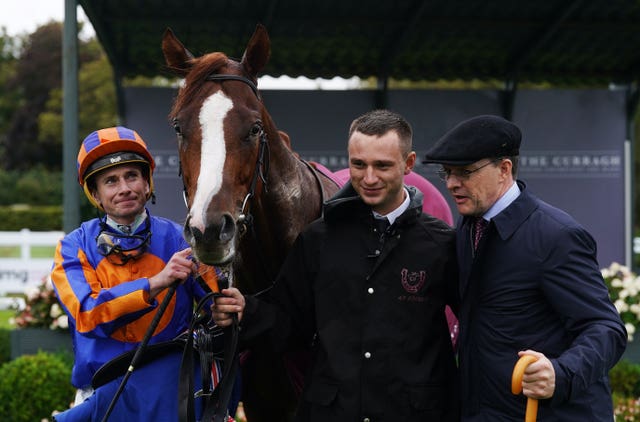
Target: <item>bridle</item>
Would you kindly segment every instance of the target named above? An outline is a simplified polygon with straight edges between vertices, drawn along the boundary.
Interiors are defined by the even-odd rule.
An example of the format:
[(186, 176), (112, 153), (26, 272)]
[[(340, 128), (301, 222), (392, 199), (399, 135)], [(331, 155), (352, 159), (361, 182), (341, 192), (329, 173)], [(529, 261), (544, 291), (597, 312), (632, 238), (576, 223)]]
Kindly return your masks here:
[[(224, 331), (229, 338), (225, 343), (224, 361), (226, 362), (225, 369), (219, 387), (213, 392), (215, 399), (209, 398), (204, 410), (204, 420), (211, 420), (218, 421), (225, 412), (229, 400), (238, 363), (237, 343), (238, 339), (238, 327), (237, 316), (234, 316), (234, 323)], [(243, 201), (240, 214), (236, 223), (241, 236), (245, 234), (250, 228), (253, 232), (253, 218), (250, 207), (250, 200), (255, 197), (258, 180), (262, 182), (264, 191), (267, 191), (270, 156), (268, 138), (261, 123), (258, 134), (259, 142), (258, 155), (248, 191)], [(188, 336), (189, 342), (185, 348), (185, 353), (181, 367), (180, 393), (181, 395), (180, 420), (193, 420), (193, 399), (190, 393), (194, 389), (190, 375), (193, 370), (193, 365), (190, 357), (192, 345), (192, 331), (199, 321), (194, 317)], [(205, 79), (209, 81), (239, 81), (249, 86), (258, 100), (262, 102), (256, 84), (249, 79), (239, 75), (221, 74), (211, 74)], [(173, 126), (180, 141), (183, 136), (177, 118), (173, 118)], [(188, 196), (186, 186), (183, 178), (183, 196), (188, 208)], [(204, 387), (202, 391), (205, 396), (213, 394)], [(179, 175), (182, 179), (182, 167), (180, 161)], [(197, 306), (202, 306), (203, 300)], [(258, 254), (264, 260), (261, 253)], [(206, 367), (208, 363), (202, 366)]]
[(255, 83), (249, 79), (245, 77), (237, 75), (227, 74), (210, 74), (204, 79), (210, 81), (217, 81), (234, 80), (242, 82), (248, 85), (252, 90), (259, 101), (262, 102), (258, 89)]
[[(241, 213), (236, 222), (240, 235), (244, 235), (253, 224), (253, 216), (251, 215), (249, 202), (255, 195), (258, 179), (262, 180), (263, 189), (267, 192), (270, 158), (268, 139), (263, 127), (260, 124), (259, 141), (259, 148), (258, 155), (248, 192), (244, 199), (242, 204)], [(231, 80), (241, 82), (249, 86), (258, 100), (262, 103), (262, 99), (255, 83), (249, 79), (243, 76), (228, 74), (210, 74), (204, 79), (208, 81), (226, 81)], [(182, 140), (182, 133), (177, 118), (174, 118), (172, 123), (177, 135), (180, 140)], [(188, 208), (188, 194), (183, 180), (183, 197)], [(182, 166), (180, 161), (179, 168), (179, 175), (182, 179)]]
[[(269, 279), (274, 280), (276, 273), (269, 265), (264, 255), (264, 250), (255, 230), (254, 220), (251, 210), (251, 200), (255, 198), (259, 179), (262, 183), (263, 192), (268, 192), (268, 177), (270, 165), (270, 152), (268, 138), (262, 123), (259, 123), (259, 146), (257, 158), (247, 193), (242, 203), (240, 213), (235, 223), (241, 237), (251, 230), (253, 240), (257, 247), (257, 256), (264, 273)], [(236, 318), (231, 326), (226, 328), (225, 337), (230, 340), (225, 342), (224, 361), (228, 363), (220, 385), (219, 391), (208, 391), (204, 385), (202, 392), (204, 396), (211, 395), (206, 401), (203, 420), (210, 420), (212, 415), (217, 422), (225, 410), (229, 400), (229, 395), (233, 386), (233, 378), (238, 362), (237, 344), (238, 340), (238, 323)], [(193, 391), (192, 379), (186, 377), (193, 372), (192, 362), (183, 356), (181, 371), (181, 400), (180, 414), (181, 420), (191, 420), (193, 413), (193, 396), (187, 393)], [(258, 100), (262, 103), (262, 99), (254, 82), (244, 76), (225, 74), (210, 74), (204, 80), (221, 82), (228, 81), (237, 81), (245, 84), (251, 89)], [(301, 160), (306, 164), (318, 183), (324, 200), (324, 190), (318, 174), (314, 168), (307, 161)], [(174, 129), (181, 143), (183, 136), (178, 120), (174, 118), (173, 123)], [(188, 194), (183, 178), (183, 195), (188, 209)], [(191, 350), (192, 345), (190, 342), (184, 350)], [(180, 162), (179, 175), (182, 179), (182, 167)], [(232, 279), (234, 273), (230, 272), (227, 278)], [(199, 323), (194, 316), (195, 324)], [(193, 337), (188, 335), (188, 340)]]

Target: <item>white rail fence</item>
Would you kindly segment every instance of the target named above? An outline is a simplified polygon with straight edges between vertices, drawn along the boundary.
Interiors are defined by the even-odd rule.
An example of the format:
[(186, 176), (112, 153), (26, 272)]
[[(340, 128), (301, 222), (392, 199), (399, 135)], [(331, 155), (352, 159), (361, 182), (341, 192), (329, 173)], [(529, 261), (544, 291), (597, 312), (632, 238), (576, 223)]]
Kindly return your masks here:
[(43, 258), (33, 258), (31, 255), (31, 246), (55, 246), (65, 233), (61, 231), (36, 232), (28, 229), (23, 229), (17, 232), (0, 231), (0, 247), (12, 247), (19, 246), (21, 252), (19, 258), (0, 258), (0, 296), (10, 293), (22, 293), (28, 288), (37, 286), (43, 278), (50, 272), (53, 261), (53, 252), (51, 257)]
[[(50, 271), (53, 260), (53, 256), (45, 258), (32, 258), (31, 253), (31, 246), (55, 246), (65, 233), (61, 231), (53, 231), (39, 232), (23, 229), (17, 232), (0, 231), (0, 247), (20, 246), (21, 256), (17, 258), (0, 258), (0, 310), (3, 306), (2, 296), (8, 293), (22, 293), (28, 288), (37, 286), (40, 282)], [(633, 242), (633, 254), (640, 254), (640, 237), (634, 237)]]

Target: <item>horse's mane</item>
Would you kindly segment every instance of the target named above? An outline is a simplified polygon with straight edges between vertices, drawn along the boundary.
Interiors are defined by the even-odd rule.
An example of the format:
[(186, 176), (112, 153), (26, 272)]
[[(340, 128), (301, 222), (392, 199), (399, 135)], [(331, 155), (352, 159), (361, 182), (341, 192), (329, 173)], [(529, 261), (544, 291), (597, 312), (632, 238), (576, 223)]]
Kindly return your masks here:
[(188, 64), (191, 68), (190, 72), (186, 75), (183, 87), (180, 90), (170, 113), (170, 118), (176, 117), (177, 112), (188, 104), (193, 102), (193, 100), (202, 89), (208, 75), (213, 73), (230, 62), (229, 58), (224, 53), (218, 52), (213, 52), (197, 58), (191, 59)]

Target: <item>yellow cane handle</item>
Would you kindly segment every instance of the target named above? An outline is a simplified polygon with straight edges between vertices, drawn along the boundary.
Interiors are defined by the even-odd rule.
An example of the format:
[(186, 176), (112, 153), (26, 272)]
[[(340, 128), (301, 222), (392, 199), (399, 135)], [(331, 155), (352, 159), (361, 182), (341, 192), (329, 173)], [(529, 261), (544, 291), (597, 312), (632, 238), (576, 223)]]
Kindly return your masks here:
[[(516, 363), (513, 371), (511, 389), (512, 393), (517, 395), (522, 393), (522, 381), (525, 369), (530, 364), (537, 361), (537, 357), (530, 355), (522, 355)], [(536, 399), (528, 398), (527, 401), (525, 422), (535, 422), (536, 420), (538, 406), (538, 402)]]

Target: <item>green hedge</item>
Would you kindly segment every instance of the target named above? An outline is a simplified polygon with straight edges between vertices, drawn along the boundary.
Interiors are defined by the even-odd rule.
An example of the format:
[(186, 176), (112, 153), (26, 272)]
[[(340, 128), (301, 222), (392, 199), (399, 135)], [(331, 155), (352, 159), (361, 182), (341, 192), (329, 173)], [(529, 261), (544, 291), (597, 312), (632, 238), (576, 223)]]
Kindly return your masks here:
[(63, 218), (63, 208), (59, 205), (36, 206), (28, 205), (13, 205), (11, 206), (0, 206), (0, 231), (18, 231), (25, 228), (35, 231), (41, 231), (62, 230)]
[(36, 166), (26, 171), (9, 171), (0, 169), (0, 186), (4, 186), (0, 191), (0, 205), (20, 204), (43, 205), (54, 205), (62, 203), (63, 193), (62, 173), (58, 171), (47, 170), (41, 166)]
[(11, 353), (10, 334), (11, 330), (4, 328), (0, 328), (0, 365), (1, 365), (10, 360)]
[(625, 359), (623, 359), (614, 366), (609, 373), (610, 382), (611, 388), (613, 393), (624, 397), (632, 397), (636, 398), (640, 397), (640, 365), (631, 362)]
[(54, 354), (42, 352), (34, 355), (24, 355), (0, 366), (0, 420), (16, 422), (32, 422), (50, 418), (54, 410), (62, 411), (68, 409), (70, 404), (74, 397), (75, 390), (70, 383), (71, 367), (67, 359)]

